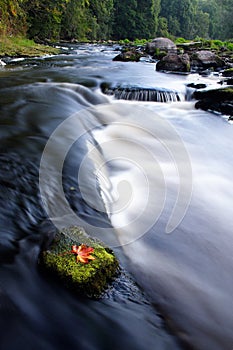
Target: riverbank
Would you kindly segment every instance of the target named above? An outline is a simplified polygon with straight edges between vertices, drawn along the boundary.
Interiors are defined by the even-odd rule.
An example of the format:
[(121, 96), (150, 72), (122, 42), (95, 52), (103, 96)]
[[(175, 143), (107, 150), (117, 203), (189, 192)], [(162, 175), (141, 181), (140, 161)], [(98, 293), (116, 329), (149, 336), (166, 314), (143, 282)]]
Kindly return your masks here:
[(48, 45), (44, 45), (38, 44), (31, 40), (21, 37), (0, 37), (0, 57), (7, 57), (5, 56), (13, 57), (31, 57), (49, 55), (53, 54), (57, 54), (61, 51), (60, 50)]

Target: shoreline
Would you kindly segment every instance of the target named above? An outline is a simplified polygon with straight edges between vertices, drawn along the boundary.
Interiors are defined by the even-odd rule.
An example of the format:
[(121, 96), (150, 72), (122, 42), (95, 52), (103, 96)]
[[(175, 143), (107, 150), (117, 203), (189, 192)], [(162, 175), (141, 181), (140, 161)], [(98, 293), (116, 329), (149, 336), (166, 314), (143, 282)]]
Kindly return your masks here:
[(59, 54), (61, 50), (53, 47), (54, 46), (38, 44), (33, 41), (35, 40), (30, 40), (23, 37), (0, 37), (0, 58), (9, 57), (13, 58), (28, 57), (35, 57), (54, 54)]

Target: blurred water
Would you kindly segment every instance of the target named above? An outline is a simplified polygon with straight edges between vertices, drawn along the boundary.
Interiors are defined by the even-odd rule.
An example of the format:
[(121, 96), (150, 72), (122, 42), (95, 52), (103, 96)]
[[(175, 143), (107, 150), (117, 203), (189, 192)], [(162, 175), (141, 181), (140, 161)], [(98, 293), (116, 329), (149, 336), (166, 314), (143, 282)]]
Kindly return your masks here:
[[(232, 235), (233, 221), (231, 213), (232, 190), (230, 185), (232, 170), (232, 127), (224, 118), (194, 109), (194, 102), (155, 103), (116, 101), (100, 93), (101, 84), (169, 89), (184, 93), (188, 82), (204, 81), (208, 84), (216, 84), (217, 77), (181, 76), (156, 73), (153, 62), (123, 63), (110, 60), (117, 54), (117, 47), (82, 45), (69, 47), (68, 53), (60, 56), (12, 61), (0, 70), (0, 114), (1, 210), (0, 217), (1, 239), (0, 302), (1, 348), (8, 350), (18, 347), (41, 349), (66, 349), (70, 347), (88, 349), (177, 349), (182, 345), (190, 349), (231, 349), (233, 345), (232, 326)], [(72, 295), (56, 282), (48, 280), (36, 269), (39, 251), (52, 240), (55, 231), (54, 224), (58, 227), (75, 223), (83, 225), (90, 234), (97, 236), (113, 247), (123, 266), (131, 275), (123, 275), (100, 301), (82, 300)], [(172, 224), (172, 233), (165, 234), (169, 219)]]

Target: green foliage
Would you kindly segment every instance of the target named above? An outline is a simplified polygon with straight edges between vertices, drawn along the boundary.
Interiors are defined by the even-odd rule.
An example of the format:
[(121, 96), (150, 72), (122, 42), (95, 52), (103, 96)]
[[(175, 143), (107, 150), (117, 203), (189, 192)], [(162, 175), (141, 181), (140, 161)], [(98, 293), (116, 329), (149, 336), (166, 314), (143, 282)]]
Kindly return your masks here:
[(136, 29), (137, 7), (137, 1), (135, 0), (128, 0), (123, 3), (121, 0), (116, 0), (114, 1), (115, 5), (114, 11), (113, 28), (113, 37), (115, 40), (119, 40), (124, 38), (128, 38), (132, 40), (137, 36), (136, 33)]
[(233, 28), (232, 13), (233, 4), (233, 0), (208, 0), (210, 1), (203, 0), (199, 0), (199, 8), (204, 12), (209, 14), (209, 29), (208, 33), (209, 37), (224, 40), (228, 39), (232, 37)]
[(65, 8), (67, 4), (67, 0), (55, 0), (57, 1), (43, 0), (40, 1), (36, 0), (25, 0), (25, 9), (27, 13), (28, 25), (28, 33), (29, 37), (33, 38), (37, 38), (42, 40), (46, 39), (55, 40), (59, 40), (60, 36), (61, 25), (63, 13)]
[(133, 45), (143, 45), (147, 43), (149, 41), (146, 39), (140, 39), (136, 38), (133, 42)]
[(229, 51), (233, 51), (233, 43), (229, 42), (226, 42), (226, 47)]
[(167, 52), (159, 49), (160, 48), (156, 48), (153, 56), (154, 57), (159, 60), (160, 60), (167, 55)]
[(113, 0), (101, 0), (103, 1), (95, 0), (91, 0), (93, 1), (89, 1), (89, 14), (90, 22), (94, 22), (95, 26), (95, 31), (89, 33), (89, 35), (88, 35), (90, 39), (94, 39), (103, 40), (110, 37), (112, 28), (113, 10), (114, 4)]
[[(217, 39), (223, 42), (232, 38), (233, 26), (232, 16), (233, 0), (127, 0), (45, 0), (0, 0), (0, 36), (19, 35), (26, 35), (30, 38), (35, 38), (39, 40), (70, 40), (74, 39), (81, 40), (104, 40), (108, 39), (121, 40), (127, 38), (131, 41), (144, 38), (150, 39), (159, 36), (171, 38), (182, 37), (189, 39), (200, 37), (207, 39)], [(216, 42), (213, 47), (218, 47), (222, 44)], [(233, 46), (224, 44), (231, 51)]]
[(120, 43), (118, 44), (124, 45), (137, 46), (141, 46), (146, 44), (149, 40), (145, 39), (140, 39), (136, 38), (136, 39), (132, 41), (127, 38), (123, 39), (122, 39), (118, 41)]
[(168, 22), (167, 18), (163, 17), (159, 17), (158, 19), (158, 23), (157, 36), (160, 37), (165, 37), (170, 38), (170, 34), (168, 30)]
[(61, 35), (60, 33), (61, 38), (66, 40), (70, 40), (78, 38), (80, 40), (86, 40), (87, 38), (87, 34), (89, 31), (89, 24), (90, 26), (89, 20), (87, 14), (87, 9), (84, 2), (78, 5), (76, 0), (70, 0), (67, 4), (65, 9), (64, 12), (61, 23)]
[(22, 0), (0, 0), (0, 36), (7, 35), (11, 35), (24, 34), (26, 31), (26, 15), (22, 7)]
[(214, 40), (197, 37), (196, 36), (195, 41), (200, 41), (202, 46), (202, 48), (210, 49), (219, 50), (223, 48), (224, 48), (230, 51), (233, 51), (233, 43), (232, 43), (229, 41)]
[(167, 19), (167, 28), (169, 33), (176, 36), (185, 36), (185, 38), (190, 39), (196, 36), (199, 36), (207, 38), (213, 38), (223, 40), (228, 39), (232, 36), (233, 28), (232, 14), (233, 0), (190, 0), (161, 0), (161, 11), (159, 17)]
[(185, 39), (182, 37), (178, 37), (177, 39), (176, 37), (175, 43), (177, 44), (182, 43), (186, 43), (190, 41), (186, 39)]
[(122, 0), (114, 0), (114, 6), (113, 29), (112, 31), (113, 39), (118, 40), (126, 38), (129, 38), (130, 41), (134, 41), (137, 38), (152, 38), (156, 36), (157, 29), (158, 25), (158, 19), (160, 8), (160, 0), (127, 0), (123, 2)]
[(123, 45), (125, 44), (125, 45), (133, 43), (128, 39), (126, 38), (124, 39), (119, 40), (119, 42), (122, 46)]
[(224, 46), (224, 43), (220, 40), (212, 40), (211, 44), (212, 42), (212, 46), (219, 47), (219, 48)]

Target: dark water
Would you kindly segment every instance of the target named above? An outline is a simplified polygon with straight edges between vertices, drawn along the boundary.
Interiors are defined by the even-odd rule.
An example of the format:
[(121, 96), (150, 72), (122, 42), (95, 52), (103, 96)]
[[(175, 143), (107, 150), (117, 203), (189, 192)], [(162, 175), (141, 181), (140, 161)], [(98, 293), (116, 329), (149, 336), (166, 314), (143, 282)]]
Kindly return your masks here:
[[(157, 73), (149, 62), (131, 63), (111, 62), (116, 52), (113, 47), (84, 45), (70, 48), (69, 54), (52, 57), (11, 62), (0, 71), (0, 161), (1, 165), (0, 260), (0, 297), (1, 349), (95, 349), (194, 349), (229, 350), (233, 348), (232, 283), (232, 234), (233, 222), (231, 213), (232, 195), (231, 183), (232, 169), (232, 127), (225, 119), (209, 113), (194, 110), (193, 102), (185, 102), (186, 86), (190, 81), (199, 81), (199, 76), (180, 76)], [(99, 301), (83, 300), (69, 293), (60, 285), (42, 275), (37, 267), (38, 253), (52, 241), (56, 228), (73, 224), (84, 226), (88, 233), (102, 239), (114, 249), (127, 273), (123, 272), (114, 284)], [(132, 86), (144, 89), (171, 90), (184, 98), (171, 103), (117, 101), (101, 93), (101, 87), (106, 84), (110, 86)], [(209, 77), (204, 83), (214, 84), (217, 78)]]

